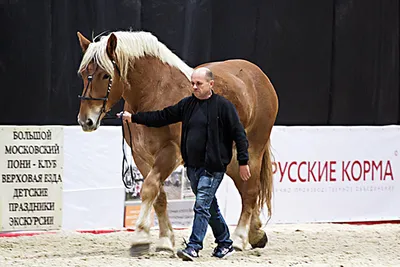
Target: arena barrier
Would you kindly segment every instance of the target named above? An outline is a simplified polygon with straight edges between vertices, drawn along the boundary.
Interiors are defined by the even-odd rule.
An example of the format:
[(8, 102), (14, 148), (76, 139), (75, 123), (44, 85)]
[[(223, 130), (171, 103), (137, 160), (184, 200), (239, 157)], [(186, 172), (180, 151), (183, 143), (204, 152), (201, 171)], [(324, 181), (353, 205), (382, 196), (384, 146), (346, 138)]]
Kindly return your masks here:
[[(143, 179), (131, 159), (132, 172), (126, 179), (134, 177), (127, 190), (122, 181), (122, 132), (119, 126), (103, 126), (93, 133), (84, 133), (78, 126), (0, 126), (0, 150), (1, 174), (0, 193), (0, 230), (3, 236), (11, 236), (16, 232), (67, 230), (106, 232), (133, 229), (140, 206), (140, 189)], [(274, 156), (274, 182), (273, 215), (269, 223), (362, 222), (396, 221), (400, 220), (400, 210), (397, 203), (400, 203), (400, 126), (368, 127), (293, 127), (275, 126), (272, 133), (272, 152)], [(181, 165), (166, 181), (165, 187), (169, 201), (168, 210), (174, 229), (190, 227), (193, 216), (192, 208), (194, 199), (189, 187), (184, 169)], [(236, 225), (241, 207), (239, 194), (229, 177), (225, 177), (217, 194), (218, 201), (228, 224)], [(153, 216), (153, 227), (157, 229), (157, 218)], [(266, 223), (266, 209), (263, 218)]]

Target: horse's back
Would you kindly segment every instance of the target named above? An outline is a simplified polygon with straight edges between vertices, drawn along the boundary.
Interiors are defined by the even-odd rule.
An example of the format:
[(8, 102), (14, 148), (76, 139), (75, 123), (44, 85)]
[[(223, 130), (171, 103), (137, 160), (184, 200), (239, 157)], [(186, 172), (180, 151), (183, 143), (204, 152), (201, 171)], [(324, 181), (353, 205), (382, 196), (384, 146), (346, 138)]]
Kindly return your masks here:
[(265, 73), (256, 65), (246, 60), (238, 59), (216, 62), (212, 62), (201, 65), (210, 69), (214, 73), (215, 83), (214, 90), (228, 99), (235, 105), (245, 129), (249, 131), (254, 128), (264, 127), (272, 128), (277, 114), (278, 106), (278, 99), (274, 87)]

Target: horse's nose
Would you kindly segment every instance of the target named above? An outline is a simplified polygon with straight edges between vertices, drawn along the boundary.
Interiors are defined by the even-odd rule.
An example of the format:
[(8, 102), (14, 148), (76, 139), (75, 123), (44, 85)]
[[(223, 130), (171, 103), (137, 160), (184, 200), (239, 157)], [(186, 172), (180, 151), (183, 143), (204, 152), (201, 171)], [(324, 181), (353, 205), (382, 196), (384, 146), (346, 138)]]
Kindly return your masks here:
[(93, 120), (90, 118), (85, 119), (87, 120), (83, 119), (80, 119), (78, 116), (78, 122), (80, 126), (85, 127), (92, 127), (94, 124)]
[(88, 127), (92, 127), (93, 125), (93, 120), (89, 118), (88, 118), (85, 123)]

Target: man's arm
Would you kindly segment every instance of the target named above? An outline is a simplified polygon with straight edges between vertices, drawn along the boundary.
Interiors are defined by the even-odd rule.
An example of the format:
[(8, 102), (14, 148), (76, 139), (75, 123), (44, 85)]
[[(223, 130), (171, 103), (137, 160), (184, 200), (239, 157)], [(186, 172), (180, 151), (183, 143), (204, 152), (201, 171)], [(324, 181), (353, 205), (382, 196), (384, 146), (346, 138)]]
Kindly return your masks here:
[(176, 123), (182, 120), (182, 115), (183, 101), (186, 99), (182, 99), (182, 100), (173, 106), (169, 106), (161, 110), (152, 111), (144, 112), (140, 112), (132, 114), (125, 112), (119, 116), (123, 115), (124, 119), (126, 119), (134, 123), (141, 124), (145, 125), (149, 127), (160, 127), (175, 123)]
[(241, 122), (236, 109), (234, 105), (228, 100), (226, 102), (226, 119), (230, 128), (232, 137), (235, 142), (237, 151), (237, 158), (239, 165), (239, 170), (242, 180), (247, 181), (251, 176), (250, 169), (248, 165), (249, 156), (248, 153), (248, 140), (243, 126)]
[(237, 150), (237, 159), (240, 165), (247, 165), (249, 160), (248, 149), (248, 141), (245, 130), (241, 122), (236, 109), (234, 105), (229, 101), (227, 101), (226, 108), (227, 108), (226, 113), (226, 117), (228, 121), (228, 124), (230, 128), (232, 137), (235, 142)]

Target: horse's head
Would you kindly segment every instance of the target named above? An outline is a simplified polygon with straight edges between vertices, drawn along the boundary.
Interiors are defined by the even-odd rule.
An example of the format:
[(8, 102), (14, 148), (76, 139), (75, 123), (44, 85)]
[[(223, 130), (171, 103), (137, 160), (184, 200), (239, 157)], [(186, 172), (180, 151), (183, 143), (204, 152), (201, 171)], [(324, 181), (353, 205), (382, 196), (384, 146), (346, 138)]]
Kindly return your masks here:
[(118, 60), (116, 55), (117, 39), (113, 33), (106, 39), (102, 39), (98, 42), (91, 42), (80, 33), (78, 31), (77, 35), (84, 55), (79, 68), (79, 73), (83, 80), (83, 92), (79, 97), (81, 101), (78, 117), (78, 122), (84, 131), (95, 131), (99, 126), (101, 121), (109, 110), (119, 101), (122, 96), (123, 86), (121, 81), (120, 70), (118, 66)]

